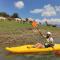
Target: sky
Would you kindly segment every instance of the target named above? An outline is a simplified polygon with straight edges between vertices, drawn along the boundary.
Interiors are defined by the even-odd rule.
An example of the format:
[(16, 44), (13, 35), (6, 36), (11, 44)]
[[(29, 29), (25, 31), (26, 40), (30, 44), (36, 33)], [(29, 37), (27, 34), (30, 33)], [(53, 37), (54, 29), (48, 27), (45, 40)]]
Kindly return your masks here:
[(11, 15), (14, 13), (18, 13), (20, 17), (25, 18), (32, 18), (37, 20), (41, 20), (45, 18), (49, 19), (53, 18), (56, 19), (60, 19), (60, 0), (0, 0), (0, 12), (5, 12)]

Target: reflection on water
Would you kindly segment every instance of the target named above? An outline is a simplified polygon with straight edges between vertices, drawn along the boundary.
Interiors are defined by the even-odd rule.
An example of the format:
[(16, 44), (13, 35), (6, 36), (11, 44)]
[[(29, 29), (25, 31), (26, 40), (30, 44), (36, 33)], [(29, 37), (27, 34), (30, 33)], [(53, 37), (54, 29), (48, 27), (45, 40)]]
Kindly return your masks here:
[(31, 55), (19, 54), (7, 54), (7, 53), (4, 49), (0, 48), (0, 59), (3, 60), (60, 60), (60, 57), (58, 57), (53, 54), (42, 55), (38, 54), (33, 55), (29, 54)]
[(7, 56), (6, 59), (17, 60), (39, 60), (37, 59), (42, 60), (52, 60), (50, 59), (54, 56), (46, 56), (34, 55), (29, 55), (31, 56), (27, 55), (14, 55), (12, 56)]
[(58, 60), (59, 59), (60, 60), (60, 58), (53, 55), (6, 55), (0, 58), (4, 58), (1, 60), (9, 60), (7, 59), (12, 60)]

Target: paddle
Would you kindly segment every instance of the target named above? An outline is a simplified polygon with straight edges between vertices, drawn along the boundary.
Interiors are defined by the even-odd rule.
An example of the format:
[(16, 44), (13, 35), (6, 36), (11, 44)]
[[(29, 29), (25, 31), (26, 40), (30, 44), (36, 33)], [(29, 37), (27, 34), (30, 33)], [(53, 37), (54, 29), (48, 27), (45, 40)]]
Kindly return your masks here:
[[(41, 34), (42, 37), (43, 35), (38, 28), (38, 25), (36, 21), (34, 21), (33, 20), (32, 25), (33, 28), (38, 30), (39, 34)], [(54, 46), (52, 46), (53, 50), (53, 52), (55, 52), (55, 50)], [(56, 53), (53, 54), (57, 55), (56, 54)]]
[(37, 29), (37, 30), (42, 37), (43, 35), (40, 31), (38, 27), (38, 23), (35, 21), (33, 21), (32, 24), (33, 29)]
[(32, 27), (35, 28), (37, 27), (37, 22), (34, 20), (32, 23)]
[[(38, 30), (38, 31), (41, 35), (41, 36), (45, 37), (44, 36), (40, 31), (37, 26), (38, 26), (37, 22), (35, 20), (34, 22), (33, 20), (32, 25), (33, 28)], [(52, 46), (53, 50), (55, 50), (53, 45), (53, 48)]]
[(36, 21), (33, 21), (32, 24), (33, 29), (37, 30), (35, 29), (37, 29), (40, 34), (41, 34), (41, 33), (38, 28), (38, 25)]

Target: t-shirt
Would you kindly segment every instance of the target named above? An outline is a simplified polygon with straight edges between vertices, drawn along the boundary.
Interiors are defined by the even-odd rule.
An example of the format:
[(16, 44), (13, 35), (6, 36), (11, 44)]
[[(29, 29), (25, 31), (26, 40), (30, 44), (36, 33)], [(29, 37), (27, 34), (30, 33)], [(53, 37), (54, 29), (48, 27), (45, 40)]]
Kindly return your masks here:
[(53, 39), (54, 38), (50, 37), (46, 39), (47, 41), (45, 42), (49, 43), (53, 43)]
[(53, 38), (51, 37), (48, 38), (44, 35), (42, 36), (47, 39), (46, 40), (45, 42), (48, 43), (52, 43), (53, 45)]

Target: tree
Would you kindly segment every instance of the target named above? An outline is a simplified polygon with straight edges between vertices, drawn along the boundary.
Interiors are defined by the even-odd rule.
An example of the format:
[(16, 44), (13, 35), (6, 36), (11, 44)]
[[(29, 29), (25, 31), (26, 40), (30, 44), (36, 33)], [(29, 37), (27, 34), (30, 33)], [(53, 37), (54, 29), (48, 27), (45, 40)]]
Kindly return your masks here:
[(28, 18), (26, 18), (26, 22), (28, 22)]
[(14, 13), (11, 17), (12, 18), (19, 18), (18, 13)]
[(0, 12), (0, 16), (6, 17), (10, 17), (8, 16), (10, 15), (5, 12)]

